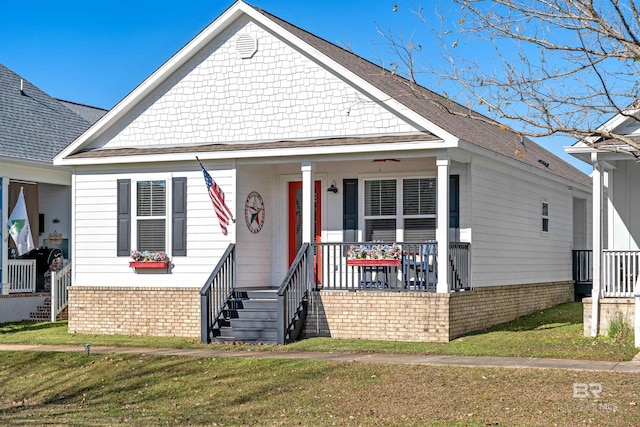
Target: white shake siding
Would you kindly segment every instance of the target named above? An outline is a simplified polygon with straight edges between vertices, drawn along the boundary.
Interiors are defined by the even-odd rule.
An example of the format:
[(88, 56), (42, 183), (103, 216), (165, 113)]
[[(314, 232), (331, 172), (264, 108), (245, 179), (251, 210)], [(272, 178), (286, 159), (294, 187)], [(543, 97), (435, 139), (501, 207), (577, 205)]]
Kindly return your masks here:
[[(572, 209), (573, 196), (567, 186), (542, 179), (522, 171), (518, 172), (510, 167), (478, 159), (472, 163), (472, 192), (471, 196), (473, 213), (472, 261), (474, 286), (506, 285), (545, 282), (571, 279), (571, 253), (573, 236)], [(541, 205), (543, 199), (549, 203), (549, 233), (541, 232)]]
[[(75, 284), (86, 286), (139, 286), (143, 285), (164, 286), (202, 286), (235, 234), (234, 226), (230, 227), (228, 237), (222, 234), (200, 170), (192, 169), (188, 171), (144, 170), (136, 172), (114, 174), (83, 172), (76, 175), (75, 196)], [(187, 177), (187, 257), (174, 257), (169, 246), (167, 251), (174, 265), (170, 274), (138, 274), (129, 267), (130, 258), (116, 256), (116, 205), (116, 184), (118, 179), (132, 179), (132, 196), (136, 180), (163, 179), (168, 180), (167, 197), (171, 201), (171, 177)], [(235, 171), (232, 167), (218, 170), (208, 167), (209, 173), (223, 189), (232, 212), (236, 212), (234, 187)], [(135, 200), (132, 200), (132, 215), (135, 215)], [(134, 241), (131, 249), (135, 249)]]
[[(93, 142), (90, 146), (111, 148), (204, 143), (210, 142), (231, 143), (298, 138), (322, 138), (330, 136), (367, 135), (397, 132), (412, 132), (416, 129), (377, 104), (366, 94), (354, 88), (264, 29), (251, 22), (237, 22), (195, 56), (178, 72), (165, 82), (108, 132)], [(258, 50), (252, 58), (242, 60), (236, 51), (236, 39), (239, 34), (250, 34), (258, 40)]]

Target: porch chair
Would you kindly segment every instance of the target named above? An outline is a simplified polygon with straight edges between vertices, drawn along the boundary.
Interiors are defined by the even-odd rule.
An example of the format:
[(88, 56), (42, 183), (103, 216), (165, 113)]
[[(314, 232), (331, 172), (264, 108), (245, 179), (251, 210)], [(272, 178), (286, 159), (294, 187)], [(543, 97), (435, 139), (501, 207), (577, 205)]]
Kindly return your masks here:
[(418, 251), (414, 252), (408, 252), (403, 255), (403, 279), (405, 289), (422, 289), (430, 291), (435, 291), (437, 282), (437, 244), (433, 241), (428, 241), (421, 245)]

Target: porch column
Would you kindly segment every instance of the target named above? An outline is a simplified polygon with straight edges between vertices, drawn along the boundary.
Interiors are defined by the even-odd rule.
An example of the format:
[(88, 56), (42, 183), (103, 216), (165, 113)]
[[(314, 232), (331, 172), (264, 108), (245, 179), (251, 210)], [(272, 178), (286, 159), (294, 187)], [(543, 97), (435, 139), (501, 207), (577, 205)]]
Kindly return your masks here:
[[(9, 234), (7, 228), (8, 214), (8, 187), (9, 179), (0, 176), (0, 256), (0, 285), (8, 282), (8, 245), (7, 243)], [(2, 289), (0, 286), (0, 294), (2, 294)]]
[(596, 337), (598, 333), (599, 317), (599, 300), (601, 292), (602, 276), (602, 259), (603, 237), (603, 171), (602, 167), (598, 161), (597, 153), (592, 153), (591, 158), (593, 166), (592, 181), (592, 190), (593, 210), (592, 214), (593, 254), (592, 300), (591, 337)]
[(301, 164), (302, 178), (302, 243), (312, 243), (314, 239), (314, 166), (310, 161), (306, 161)]
[(449, 257), (449, 166), (450, 162), (448, 158), (446, 159), (438, 158), (436, 162), (437, 168), (437, 219), (436, 238), (438, 245), (437, 259), (438, 271), (438, 278), (436, 290), (437, 293), (445, 293), (449, 292), (448, 273), (449, 265), (448, 261)]

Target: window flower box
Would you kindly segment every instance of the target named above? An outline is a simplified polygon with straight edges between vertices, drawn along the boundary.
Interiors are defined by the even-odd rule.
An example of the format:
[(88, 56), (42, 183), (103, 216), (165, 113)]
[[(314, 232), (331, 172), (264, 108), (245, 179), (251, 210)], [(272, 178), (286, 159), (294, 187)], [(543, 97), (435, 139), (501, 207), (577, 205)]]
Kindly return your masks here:
[(377, 267), (396, 267), (400, 265), (400, 259), (347, 259), (347, 265), (352, 266)]
[(136, 269), (168, 269), (170, 261), (132, 261), (128, 263), (130, 267)]
[[(395, 243), (391, 245), (383, 244), (353, 245), (349, 247), (347, 255), (349, 261), (367, 260), (368, 261), (376, 260), (387, 261), (395, 260), (399, 262), (401, 255), (401, 250)], [(358, 265), (354, 263), (350, 263), (350, 265)]]
[(153, 272), (164, 271), (168, 271), (170, 265), (170, 261), (167, 255), (163, 252), (137, 251), (131, 251), (131, 257), (132, 261), (129, 262), (129, 267), (133, 268), (137, 271), (140, 270)]

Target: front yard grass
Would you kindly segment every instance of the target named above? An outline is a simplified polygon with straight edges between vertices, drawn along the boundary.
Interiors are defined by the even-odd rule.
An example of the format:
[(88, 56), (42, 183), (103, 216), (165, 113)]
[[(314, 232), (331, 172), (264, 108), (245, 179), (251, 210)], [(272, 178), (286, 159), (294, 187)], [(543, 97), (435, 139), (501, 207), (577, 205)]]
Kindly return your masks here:
[[(594, 372), (545, 369), (522, 369), (347, 363), (306, 360), (287, 360), (247, 358), (205, 358), (6, 351), (0, 353), (0, 425), (241, 425), (450, 426), (544, 426), (563, 425), (636, 426), (640, 417), (640, 373)], [(550, 357), (613, 360), (629, 360), (636, 352), (629, 337), (589, 339), (582, 336), (582, 304), (571, 303), (548, 309), (447, 343), (409, 343), (313, 338), (285, 346), (206, 345), (185, 338), (85, 335), (67, 333), (67, 323), (17, 323), (0, 325), (0, 343), (47, 344), (78, 344), (186, 348), (245, 349), (255, 351), (339, 351)], [(584, 392), (585, 385), (602, 391), (598, 397)]]
[[(586, 425), (609, 426), (635, 426), (640, 418), (640, 373), (588, 372), (555, 370), (420, 366), (410, 365), (377, 365), (301, 360), (163, 357), (144, 355), (88, 355), (81, 353), (0, 352), (0, 425), (130, 425), (135, 426), (182, 425), (367, 426), (381, 425), (396, 426), (563, 426)], [(602, 391), (597, 399), (582, 392), (575, 394), (575, 384), (599, 384)]]
[(583, 336), (583, 308), (581, 303), (566, 303), (528, 315), (507, 323), (461, 337), (448, 343), (424, 343), (390, 342), (366, 340), (340, 340), (324, 338), (317, 338), (299, 341), (288, 346), (289, 349), (312, 351), (364, 351), (476, 356), (505, 356), (619, 361), (630, 361), (640, 350), (634, 344), (632, 334), (613, 339), (606, 336), (600, 336), (596, 339)]
[(583, 336), (582, 313), (582, 303), (567, 303), (541, 311), (501, 325), (456, 339), (448, 343), (420, 343), (322, 338), (310, 338), (284, 346), (229, 345), (215, 344), (204, 345), (193, 339), (170, 337), (151, 337), (112, 335), (91, 335), (69, 334), (66, 322), (50, 323), (13, 323), (0, 325), (0, 343), (43, 344), (78, 344), (156, 347), (181, 348), (250, 349), (254, 351), (326, 351), (371, 352), (484, 356), (509, 356), (621, 361), (631, 360), (638, 351), (633, 345), (633, 337), (628, 335), (618, 339), (603, 337), (594, 339)]

